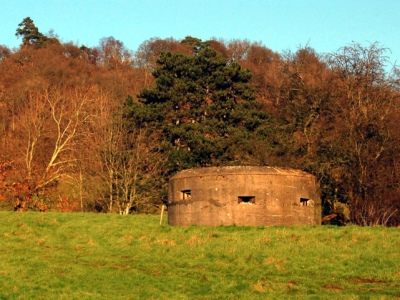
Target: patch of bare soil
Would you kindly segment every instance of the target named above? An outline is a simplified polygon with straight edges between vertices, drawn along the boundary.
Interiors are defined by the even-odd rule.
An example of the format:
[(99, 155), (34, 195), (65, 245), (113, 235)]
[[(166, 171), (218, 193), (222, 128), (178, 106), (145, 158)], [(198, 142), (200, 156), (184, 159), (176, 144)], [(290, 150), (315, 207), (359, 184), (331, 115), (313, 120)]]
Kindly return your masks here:
[(357, 277), (355, 278), (348, 278), (348, 280), (350, 280), (354, 282), (356, 284), (373, 283), (380, 283), (384, 284), (389, 282), (386, 281), (372, 278), (367, 278)]
[(332, 284), (326, 284), (322, 286), (323, 288), (337, 290), (341, 290), (345, 289), (343, 287)]

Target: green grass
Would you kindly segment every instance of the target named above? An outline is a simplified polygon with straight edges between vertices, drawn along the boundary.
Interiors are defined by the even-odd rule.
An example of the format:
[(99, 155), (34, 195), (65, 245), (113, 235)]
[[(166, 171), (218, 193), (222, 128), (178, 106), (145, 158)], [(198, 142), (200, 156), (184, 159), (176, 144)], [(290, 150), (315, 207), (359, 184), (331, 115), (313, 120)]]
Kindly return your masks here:
[(332, 227), (328, 226), (268, 227), (172, 227), (167, 225), (159, 226), (159, 216), (145, 215), (122, 216), (106, 214), (50, 213), (22, 213), (0, 212), (0, 299), (289, 299), (391, 299), (400, 297), (400, 229), (379, 227)]

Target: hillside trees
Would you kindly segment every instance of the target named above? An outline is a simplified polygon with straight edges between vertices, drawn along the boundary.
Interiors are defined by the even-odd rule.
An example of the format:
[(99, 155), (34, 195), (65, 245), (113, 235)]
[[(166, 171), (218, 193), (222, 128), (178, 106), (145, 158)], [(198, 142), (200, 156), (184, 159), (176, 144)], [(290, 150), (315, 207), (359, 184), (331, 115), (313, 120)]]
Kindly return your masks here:
[(102, 148), (105, 141), (100, 138), (102, 134), (101, 128), (111, 126), (112, 117), (127, 95), (138, 92), (144, 87), (137, 79), (141, 73), (133, 68), (132, 53), (124, 47), (123, 43), (111, 37), (102, 39), (98, 48), (77, 47), (72, 43), (55, 43), (55, 38), (42, 35), (30, 18), (25, 18), (17, 30), (17, 35), (23, 37), (23, 44), (19, 50), (13, 53), (5, 47), (1, 47), (0, 83), (1, 143), (0, 148), (2, 165), (6, 166), (7, 176), (2, 176), (2, 190), (7, 199), (16, 199), (16, 210), (57, 208), (65, 211), (95, 209), (107, 194), (100, 186), (103, 166), (96, 159), (95, 150)]
[(326, 136), (332, 148), (336, 149), (338, 166), (337, 170), (341, 185), (346, 192), (345, 199), (351, 208), (352, 219), (355, 223), (364, 225), (387, 224), (397, 217), (399, 210), (399, 181), (398, 174), (399, 148), (399, 136), (392, 124), (395, 120), (399, 106), (399, 95), (393, 83), (384, 70), (388, 60), (384, 55), (386, 50), (375, 43), (366, 48), (356, 43), (345, 47), (330, 57), (330, 65), (335, 75), (335, 87), (334, 102), (332, 106), (336, 127), (331, 136)]
[(277, 54), (260, 43), (243, 40), (202, 40), (189, 36), (182, 40), (153, 38), (142, 43), (135, 53), (125, 48), (122, 42), (112, 37), (101, 38), (98, 48), (78, 47), (72, 43), (61, 43), (53, 36), (45, 37), (28, 17), (19, 26), (16, 34), (24, 39), (18, 51), (0, 45), (0, 198), (19, 202), (18, 209), (35, 209), (56, 208), (66, 211), (81, 210), (118, 212), (122, 214), (151, 210), (165, 200), (167, 178), (179, 170), (192, 167), (245, 164), (260, 165), (274, 165), (306, 170), (316, 175), (320, 181), (325, 213), (334, 212), (339, 203), (346, 203), (351, 210), (351, 218), (354, 223), (365, 225), (381, 224), (394, 225), (400, 223), (399, 156), (399, 73), (393, 72), (390, 78), (386, 72), (385, 50), (375, 43), (367, 47), (356, 44), (349, 45), (330, 55), (321, 55), (308, 46), (291, 53)]
[[(127, 95), (129, 90), (121, 91), (124, 87), (128, 87), (126, 80), (113, 71), (107, 72), (91, 63), (84, 51), (71, 44), (50, 44), (44, 48), (30, 47), (21, 49), (15, 53), (9, 55), (0, 65), (1, 91), (0, 106), (2, 118), (1, 145), (1, 162), (13, 167), (9, 172), (7, 188), (9, 196), (14, 197), (12, 191), (18, 189), (17, 201), (20, 209), (41, 209), (46, 206), (55, 208), (60, 201), (66, 205), (65, 201), (73, 202), (80, 201), (78, 206), (82, 210), (91, 205), (86, 195), (90, 193), (94, 196), (93, 189), (87, 185), (91, 180), (88, 172), (99, 173), (92, 168), (99, 165), (94, 164), (89, 149), (93, 147), (93, 135), (97, 134), (99, 110), (97, 104), (106, 97), (107, 106), (110, 111), (119, 104), (118, 95)], [(127, 78), (131, 76), (129, 72), (125, 72)], [(10, 187), (14, 181), (15, 188)], [(105, 118), (102, 122), (109, 122)]]
[(288, 166), (306, 170), (316, 175), (320, 181), (325, 213), (335, 211), (341, 201), (350, 207), (350, 217), (354, 223), (367, 225), (396, 223), (399, 208), (398, 167), (394, 162), (398, 161), (398, 135), (393, 127), (398, 109), (398, 91), (391, 79), (387, 77), (384, 69), (386, 61), (383, 48), (376, 44), (365, 47), (357, 44), (344, 47), (338, 52), (327, 57), (319, 56), (310, 48), (299, 49), (295, 54), (287, 53), (281, 65), (279, 100), (274, 106), (274, 115), (278, 120), (281, 137), (280, 143)]
[[(66, 68), (65, 63), (58, 57), (54, 55), (55, 49), (27, 49), (15, 55), (17, 66), (20, 54), (25, 57), (24, 66), (14, 69), (15, 65), (10, 61), (8, 66), (15, 74), (11, 72), (7, 74), (4, 82), (8, 84), (7, 92), (2, 99), (3, 106), (9, 117), (6, 127), (7, 142), (2, 145), (4, 153), (8, 153), (8, 160), (14, 162), (16, 168), (25, 169), (25, 174), (20, 173), (16, 180), (28, 186), (30, 191), (26, 198), (31, 206), (43, 205), (48, 196), (46, 191), (55, 186), (61, 178), (71, 174), (71, 168), (76, 162), (74, 151), (77, 139), (84, 131), (84, 124), (90, 115), (89, 108), (93, 99), (93, 89), (90, 84), (77, 84), (77, 74), (71, 74), (71, 69)], [(13, 81), (22, 74), (22, 80)], [(48, 62), (53, 62), (55, 66), (50, 66)], [(21, 198), (21, 205), (26, 206)]]

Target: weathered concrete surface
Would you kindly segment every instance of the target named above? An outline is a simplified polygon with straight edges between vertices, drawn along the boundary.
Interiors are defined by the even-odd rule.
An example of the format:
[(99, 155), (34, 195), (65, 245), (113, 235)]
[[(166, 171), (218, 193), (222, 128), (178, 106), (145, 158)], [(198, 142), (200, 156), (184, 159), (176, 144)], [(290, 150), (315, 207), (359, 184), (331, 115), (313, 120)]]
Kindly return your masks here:
[(234, 166), (236, 167), (215, 167), (185, 170), (180, 172), (170, 179), (168, 199), (168, 214), (169, 224), (181, 226), (190, 225), (251, 225), (255, 226), (266, 225), (289, 225), (302, 224), (317, 225), (321, 224), (321, 204), (318, 185), (315, 176), (302, 171), (269, 167)]

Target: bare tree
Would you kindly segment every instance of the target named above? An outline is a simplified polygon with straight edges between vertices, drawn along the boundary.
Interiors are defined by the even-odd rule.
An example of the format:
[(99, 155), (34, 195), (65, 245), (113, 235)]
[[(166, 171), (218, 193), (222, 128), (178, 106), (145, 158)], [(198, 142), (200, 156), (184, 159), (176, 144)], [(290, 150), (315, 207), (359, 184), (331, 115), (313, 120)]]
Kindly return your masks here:
[(114, 116), (113, 123), (104, 129), (103, 134), (103, 143), (99, 150), (100, 155), (106, 170), (104, 178), (108, 186), (108, 211), (113, 212), (115, 205), (120, 214), (128, 214), (133, 210), (137, 212), (154, 205), (154, 196), (157, 183), (155, 180), (155, 175), (161, 173), (161, 166), (165, 160), (163, 155), (158, 152), (157, 147), (157, 142), (151, 139), (148, 135), (146, 129), (136, 128), (132, 128), (124, 119), (122, 113), (118, 113)]
[(342, 182), (346, 188), (353, 221), (359, 224), (368, 225), (380, 224), (385, 226), (397, 213), (398, 201), (389, 196), (398, 182), (389, 175), (395, 172), (396, 167), (390, 162), (397, 158), (393, 149), (397, 148), (393, 133), (390, 128), (391, 116), (398, 102), (398, 94), (391, 80), (387, 77), (385, 69), (388, 63), (385, 53), (386, 49), (381, 47), (376, 42), (367, 47), (363, 47), (359, 44), (354, 44), (344, 47), (337, 53), (332, 55), (329, 62), (331, 67), (336, 74), (334, 111), (336, 122), (336, 135), (339, 144), (336, 148), (341, 159), (343, 168), (342, 177), (347, 179)]
[(99, 47), (100, 57), (102, 65), (112, 69), (119, 70), (123, 66), (130, 66), (133, 62), (132, 55), (130, 51), (124, 46), (123, 42), (112, 37), (105, 37), (100, 40), (100, 49)]
[(84, 124), (90, 116), (87, 107), (92, 98), (91, 92), (91, 88), (85, 90), (77, 88), (68, 90), (55, 86), (50, 86), (42, 91), (30, 92), (27, 95), (27, 101), (18, 114), (20, 128), (19, 135), (25, 141), (22, 147), (25, 159), (26, 174), (26, 178), (30, 183), (32, 193), (40, 194), (46, 187), (57, 182), (61, 177), (72, 176), (72, 168), (78, 162), (74, 154), (74, 148), (76, 140), (83, 131)]

